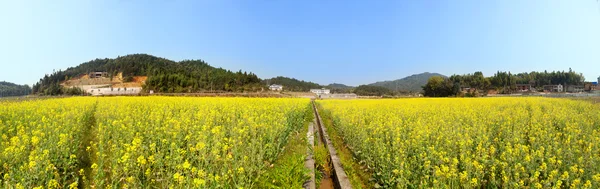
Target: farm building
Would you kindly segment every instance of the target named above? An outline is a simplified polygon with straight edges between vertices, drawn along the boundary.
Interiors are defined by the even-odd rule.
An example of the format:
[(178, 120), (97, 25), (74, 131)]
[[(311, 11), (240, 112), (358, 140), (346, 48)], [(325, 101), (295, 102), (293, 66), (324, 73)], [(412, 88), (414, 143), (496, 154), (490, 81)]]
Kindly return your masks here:
[(273, 84), (269, 86), (269, 89), (273, 91), (282, 91), (283, 87), (282, 85)]
[(108, 73), (106, 72), (91, 72), (88, 74), (89, 78), (104, 78), (108, 76)]
[(124, 95), (139, 94), (142, 90), (142, 88), (140, 87), (120, 88), (114, 88), (110, 87), (108, 88), (95, 88), (87, 89), (86, 92), (93, 96), (106, 95)]
[(323, 94), (319, 97), (324, 98), (341, 99), (354, 99), (358, 97), (356, 94), (352, 93), (342, 93), (340, 94)]
[(586, 82), (584, 85), (584, 90), (587, 91), (594, 91), (599, 89), (597, 89), (598, 87), (598, 82)]
[(533, 88), (531, 84), (516, 84), (516, 90), (519, 92), (528, 92), (533, 91), (532, 88)]
[(562, 92), (564, 91), (563, 86), (564, 85), (559, 84), (557, 85), (544, 85), (543, 87), (544, 91), (551, 92)]
[(566, 88), (566, 92), (574, 93), (583, 92), (584, 90), (584, 86), (582, 85), (568, 85)]
[(321, 89), (311, 89), (310, 92), (317, 94), (315, 95), (330, 94), (330, 90), (328, 89), (323, 88)]

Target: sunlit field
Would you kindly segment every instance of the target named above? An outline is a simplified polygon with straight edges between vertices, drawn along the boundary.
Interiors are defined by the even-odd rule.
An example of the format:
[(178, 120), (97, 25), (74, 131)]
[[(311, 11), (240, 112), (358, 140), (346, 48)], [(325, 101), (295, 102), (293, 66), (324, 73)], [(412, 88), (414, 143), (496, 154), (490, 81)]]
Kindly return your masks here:
[(596, 106), (586, 102), (561, 99), (537, 98), (485, 98), (483, 99), (413, 99), (391, 100), (325, 100), (319, 102), (327, 115), (332, 117), (335, 130), (343, 137), (344, 141), (360, 163), (369, 169), (377, 185), (386, 188), (392, 187), (409, 188), (552, 188), (600, 188), (600, 109)]
[(0, 131), (2, 139), (0, 143), (0, 187), (17, 188), (61, 188), (82, 186), (100, 188), (146, 188), (150, 187), (165, 188), (171, 187), (190, 188), (247, 188), (256, 187), (257, 178), (276, 160), (291, 133), (302, 126), (306, 114), (310, 112), (309, 99), (205, 98), (161, 97), (112, 97), (108, 98), (73, 98), (10, 102), (2, 102), (0, 106)]

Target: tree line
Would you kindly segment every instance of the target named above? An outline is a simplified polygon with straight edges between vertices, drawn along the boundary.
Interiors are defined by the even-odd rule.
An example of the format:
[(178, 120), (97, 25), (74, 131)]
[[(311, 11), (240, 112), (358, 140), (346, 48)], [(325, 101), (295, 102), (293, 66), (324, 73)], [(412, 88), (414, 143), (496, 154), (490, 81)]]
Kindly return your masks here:
[(304, 92), (308, 91), (311, 89), (319, 89), (323, 87), (324, 86), (319, 85), (319, 84), (302, 80), (298, 80), (294, 78), (291, 78), (280, 76), (269, 79), (266, 79), (262, 81), (263, 86), (264, 85), (269, 85), (276, 84), (281, 85), (283, 86), (283, 90), (287, 91)]
[(33, 87), (33, 93), (48, 95), (57, 95), (70, 93), (70, 91), (61, 87), (60, 83), (75, 77), (92, 72), (107, 72), (111, 79), (121, 72), (125, 82), (133, 80), (133, 76), (148, 76), (145, 84), (142, 88), (146, 91), (152, 90), (155, 92), (192, 92), (215, 91), (229, 91), (233, 92), (250, 91), (256, 91), (261, 88), (260, 79), (254, 74), (240, 71), (234, 72), (221, 68), (212, 67), (202, 60), (187, 60), (176, 62), (167, 59), (144, 54), (131, 54), (133, 55), (121, 56), (114, 59), (96, 59), (65, 70), (54, 71), (52, 74), (46, 75), (37, 82)]
[(496, 90), (498, 93), (505, 94), (509, 94), (517, 91), (517, 84), (527, 84), (532, 86), (534, 91), (542, 91), (544, 85), (556, 85), (560, 84), (565, 86), (572, 85), (583, 85), (585, 80), (582, 74), (572, 71), (570, 68), (569, 71), (535, 72), (513, 74), (510, 72), (504, 72), (498, 71), (493, 76), (485, 77), (482, 72), (474, 72), (473, 74), (457, 75), (453, 75), (447, 78), (436, 76), (431, 77), (423, 88), (424, 94), (425, 96), (434, 97), (443, 97), (463, 95), (470, 96), (478, 96), (480, 91)]
[(29, 95), (32, 91), (32, 89), (27, 85), (18, 85), (13, 83), (2, 81), (0, 83), (0, 97), (16, 96), (20, 96)]

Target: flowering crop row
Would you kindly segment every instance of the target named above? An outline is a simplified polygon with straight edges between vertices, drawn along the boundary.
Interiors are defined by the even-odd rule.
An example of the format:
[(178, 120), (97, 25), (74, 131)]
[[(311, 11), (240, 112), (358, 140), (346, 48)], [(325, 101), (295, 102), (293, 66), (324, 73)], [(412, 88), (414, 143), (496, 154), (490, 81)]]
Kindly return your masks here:
[(584, 102), (560, 99), (538, 98), (485, 98), (483, 99), (411, 99), (389, 100), (330, 100), (318, 102), (324, 111), (332, 117), (335, 130), (342, 135), (347, 146), (352, 150), (359, 161), (372, 170), (376, 185), (387, 187), (412, 188), (498, 188), (558, 188), (562, 187), (581, 188), (600, 188), (600, 110), (597, 106)]
[(111, 98), (74, 98), (21, 102), (16, 103), (6, 102), (0, 108), (0, 129), (2, 136), (0, 162), (0, 186), (33, 188), (38, 187), (51, 188), (81, 185), (98, 188), (145, 188), (149, 187), (218, 188), (246, 188), (255, 187), (256, 180), (279, 155), (290, 133), (301, 126), (309, 108), (309, 101), (305, 99), (201, 98), (165, 97), (115, 97)]

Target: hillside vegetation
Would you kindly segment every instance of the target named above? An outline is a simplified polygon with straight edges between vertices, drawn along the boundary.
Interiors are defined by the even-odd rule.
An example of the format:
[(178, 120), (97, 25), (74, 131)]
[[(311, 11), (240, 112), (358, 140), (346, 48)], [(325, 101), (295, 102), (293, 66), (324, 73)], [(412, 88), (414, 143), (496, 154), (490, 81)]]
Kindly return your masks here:
[[(469, 88), (476, 89), (474, 92), (481, 90), (485, 91), (490, 90), (495, 90), (500, 93), (509, 94), (517, 91), (517, 84), (527, 84), (532, 86), (534, 91), (543, 91), (543, 85), (564, 85), (565, 89), (569, 85), (583, 85), (585, 80), (582, 74), (576, 72), (570, 69), (568, 72), (563, 71), (541, 72), (535, 72), (513, 74), (510, 72), (503, 72), (499, 71), (492, 76), (488, 77), (485, 77), (482, 72), (474, 72), (473, 74), (457, 75), (453, 75), (449, 78), (435, 77), (431, 77), (424, 87), (424, 96), (438, 97), (457, 96), (461, 95), (461, 88)], [(473, 96), (477, 94), (469, 94)]]
[(280, 76), (269, 79), (262, 80), (264, 85), (276, 84), (283, 85), (283, 90), (288, 91), (294, 91), (303, 92), (308, 91), (311, 89), (322, 88), (322, 86), (316, 83), (300, 80), (293, 78), (291, 78)]
[(332, 93), (349, 93), (354, 91), (355, 87), (349, 86), (342, 84), (337, 83), (333, 83), (326, 86), (324, 87), (330, 89)]
[(353, 90), (354, 93), (361, 96), (377, 96), (388, 95), (392, 95), (392, 93), (390, 89), (384, 87), (378, 86), (365, 85), (361, 85), (359, 86)]
[(373, 86), (377, 86), (384, 87), (388, 89), (393, 91), (414, 92), (421, 92), (422, 90), (422, 86), (424, 86), (427, 82), (430, 77), (436, 76), (445, 77), (443, 78), (447, 77), (441, 74), (425, 72), (420, 74), (415, 74), (401, 79), (390, 81), (382, 81), (370, 84), (368, 85)]
[(27, 85), (19, 85), (12, 83), (3, 81), (1, 82), (0, 83), (0, 97), (13, 96), (20, 96), (27, 95), (31, 93), (31, 88)]
[(45, 75), (40, 81), (33, 86), (33, 92), (40, 94), (53, 95), (65, 93), (61, 89), (60, 83), (74, 77), (91, 72), (108, 72), (109, 77), (114, 77), (121, 71), (125, 80), (131, 80), (135, 76), (149, 76), (144, 86), (144, 90), (153, 90), (156, 92), (189, 92), (212, 91), (255, 91), (260, 89), (260, 79), (254, 74), (240, 71), (234, 72), (221, 68), (217, 68), (213, 67), (201, 60), (186, 60), (178, 62), (145, 54), (133, 54), (112, 59), (107, 58), (103, 59), (95, 59), (67, 69), (63, 71), (60, 70), (49, 75)]

